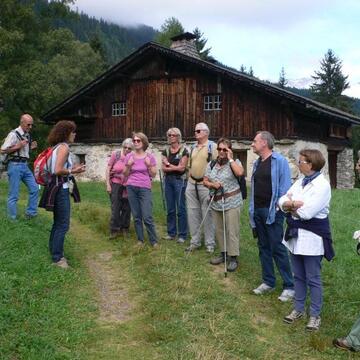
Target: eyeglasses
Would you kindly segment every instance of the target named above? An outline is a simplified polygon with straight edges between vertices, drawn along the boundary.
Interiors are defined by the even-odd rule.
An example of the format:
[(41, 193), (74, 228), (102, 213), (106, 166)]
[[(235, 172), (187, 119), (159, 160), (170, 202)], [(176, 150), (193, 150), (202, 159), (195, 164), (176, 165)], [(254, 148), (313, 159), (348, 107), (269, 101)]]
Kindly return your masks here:
[(204, 130), (202, 129), (197, 129), (196, 128), (195, 133), (199, 133)]
[(179, 135), (175, 134), (169, 134), (166, 136), (171, 137), (176, 137)]
[(305, 160), (301, 161), (299, 159), (298, 163), (299, 165), (302, 164), (307, 164), (310, 162), (306, 161), (303, 161)]
[(226, 152), (224, 153), (228, 152), (228, 149), (224, 148), (219, 148), (218, 146), (217, 150), (220, 152)]
[(139, 143), (143, 141), (140, 139), (133, 139), (133, 143)]
[(133, 150), (131, 149), (133, 148), (129, 147), (124, 146), (123, 149), (126, 150)]

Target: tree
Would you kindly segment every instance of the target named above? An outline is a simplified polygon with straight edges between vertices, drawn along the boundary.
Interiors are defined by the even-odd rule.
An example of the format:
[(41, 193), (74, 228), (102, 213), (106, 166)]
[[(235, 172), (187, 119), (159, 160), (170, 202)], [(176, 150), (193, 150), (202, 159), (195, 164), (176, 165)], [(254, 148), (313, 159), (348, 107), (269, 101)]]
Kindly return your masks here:
[(209, 48), (205, 49), (206, 43), (207, 43), (207, 39), (203, 38), (203, 34), (197, 26), (192, 33), (196, 36), (195, 42), (196, 48), (200, 56), (200, 58), (206, 61), (213, 60), (212, 56), (209, 55), (211, 48)]
[(285, 88), (285, 87), (288, 83), (288, 79), (287, 81), (285, 72), (284, 67), (282, 67), (280, 72), (279, 77), (278, 86), (282, 87), (280, 88)]
[(247, 73), (246, 68), (243, 64), (240, 66), (240, 67), (239, 71), (244, 74), (246, 74)]
[(169, 17), (171, 18), (166, 19), (164, 23), (161, 27), (160, 31), (155, 38), (155, 41), (161, 45), (165, 46), (166, 47), (170, 47), (171, 43), (171, 38), (182, 33), (185, 31), (182, 25), (179, 20), (174, 17)]
[(250, 66), (248, 73), (249, 76), (254, 77), (254, 72), (252, 66)]
[(351, 111), (352, 104), (349, 98), (342, 95), (343, 91), (349, 88), (348, 76), (345, 76), (342, 72), (342, 62), (334, 53), (330, 48), (320, 62), (320, 70), (314, 72), (316, 73), (312, 77), (315, 81), (310, 88), (313, 98), (318, 101), (337, 108), (347, 111)]

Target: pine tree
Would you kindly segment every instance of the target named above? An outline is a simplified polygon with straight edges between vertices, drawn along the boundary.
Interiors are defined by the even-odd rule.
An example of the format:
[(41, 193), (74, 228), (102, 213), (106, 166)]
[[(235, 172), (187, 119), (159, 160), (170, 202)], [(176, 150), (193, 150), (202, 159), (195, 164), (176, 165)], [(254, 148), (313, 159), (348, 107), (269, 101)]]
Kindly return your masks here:
[(254, 77), (254, 72), (252, 66), (250, 66), (248, 73), (249, 76)]
[(342, 95), (343, 91), (349, 88), (348, 76), (345, 76), (342, 72), (342, 62), (334, 53), (330, 48), (320, 62), (320, 71), (315, 71), (315, 75), (311, 76), (315, 80), (313, 84), (310, 88), (313, 98), (318, 101), (337, 108), (347, 111), (351, 111), (351, 107), (352, 105), (349, 98)]
[(285, 87), (288, 83), (288, 79), (287, 81), (285, 72), (284, 67), (282, 67), (280, 72), (279, 77), (278, 86), (282, 87), (280, 88), (285, 88)]
[(212, 58), (209, 53), (210, 53), (211, 48), (205, 48), (207, 41), (207, 39), (203, 38), (203, 34), (197, 26), (192, 33), (196, 36), (195, 42), (196, 48), (200, 56), (200, 58), (207, 61), (212, 60)]
[(169, 17), (171, 18), (166, 19), (164, 23), (162, 25), (160, 31), (155, 38), (155, 41), (161, 45), (165, 46), (166, 47), (170, 47), (171, 43), (171, 38), (182, 33), (184, 33), (184, 29), (182, 25), (179, 20), (174, 17)]
[(239, 71), (244, 74), (248, 73), (246, 72), (246, 68), (242, 63), (239, 70)]

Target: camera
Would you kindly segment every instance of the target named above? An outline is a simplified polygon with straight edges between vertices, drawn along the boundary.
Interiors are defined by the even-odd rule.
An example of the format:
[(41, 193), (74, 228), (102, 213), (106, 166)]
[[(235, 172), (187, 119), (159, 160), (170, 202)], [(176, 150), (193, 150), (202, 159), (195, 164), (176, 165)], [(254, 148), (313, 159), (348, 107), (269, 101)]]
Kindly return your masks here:
[(357, 247), (356, 250), (359, 256), (360, 254), (360, 230), (356, 231), (355, 231), (353, 235), (353, 239), (358, 241)]

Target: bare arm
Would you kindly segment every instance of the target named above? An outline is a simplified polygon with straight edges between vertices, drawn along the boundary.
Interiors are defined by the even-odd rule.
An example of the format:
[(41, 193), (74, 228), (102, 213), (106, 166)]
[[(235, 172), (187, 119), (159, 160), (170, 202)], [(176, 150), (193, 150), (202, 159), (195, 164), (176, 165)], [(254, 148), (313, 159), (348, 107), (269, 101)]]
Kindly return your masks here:
[(57, 152), (57, 157), (55, 167), (55, 175), (59, 176), (63, 176), (72, 174), (76, 174), (81, 173), (85, 171), (85, 165), (81, 164), (76, 165), (69, 169), (64, 168), (64, 166), (68, 158), (69, 154), (69, 149), (67, 145), (63, 144), (61, 144), (58, 149)]
[(106, 188), (106, 190), (109, 194), (111, 191), (110, 174), (111, 167), (109, 164), (106, 169), (105, 176)]

